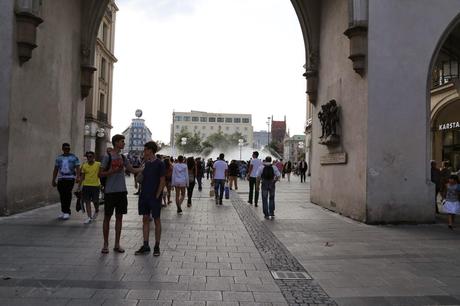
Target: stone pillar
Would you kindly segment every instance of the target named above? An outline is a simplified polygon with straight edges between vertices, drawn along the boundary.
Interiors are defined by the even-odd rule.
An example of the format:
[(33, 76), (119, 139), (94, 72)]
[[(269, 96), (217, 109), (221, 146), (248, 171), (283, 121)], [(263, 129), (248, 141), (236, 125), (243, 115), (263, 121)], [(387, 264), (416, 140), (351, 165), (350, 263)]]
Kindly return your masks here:
[(13, 45), (14, 19), (13, 21), (14, 14), (10, 13), (14, 10), (14, 0), (5, 0), (0, 2), (0, 40), (2, 43), (0, 50), (0, 138), (2, 142), (0, 146), (0, 215), (8, 214), (7, 197), (7, 179), (8, 163), (9, 139), (9, 118), (11, 98), (11, 78), (13, 59)]

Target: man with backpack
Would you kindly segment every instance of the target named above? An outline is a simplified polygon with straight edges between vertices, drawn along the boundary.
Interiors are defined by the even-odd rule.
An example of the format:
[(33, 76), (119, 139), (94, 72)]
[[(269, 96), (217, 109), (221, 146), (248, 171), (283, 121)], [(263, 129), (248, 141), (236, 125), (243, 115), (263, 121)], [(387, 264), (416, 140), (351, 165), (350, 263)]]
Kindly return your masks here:
[(262, 166), (258, 169), (257, 173), (257, 177), (261, 184), (262, 194), (262, 201), (264, 217), (265, 219), (274, 218), (275, 202), (275, 184), (280, 178), (281, 174), (277, 167), (272, 164), (272, 158), (269, 156), (267, 156), (264, 161)]

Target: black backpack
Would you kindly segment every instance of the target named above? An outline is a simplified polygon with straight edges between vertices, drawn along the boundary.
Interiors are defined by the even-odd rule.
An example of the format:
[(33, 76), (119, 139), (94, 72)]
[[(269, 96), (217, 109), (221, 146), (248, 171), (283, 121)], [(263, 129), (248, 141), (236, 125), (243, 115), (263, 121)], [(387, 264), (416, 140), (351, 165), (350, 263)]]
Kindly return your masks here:
[(262, 172), (261, 177), (264, 180), (268, 181), (272, 181), (273, 180), (275, 175), (274, 174), (274, 170), (272, 165), (265, 165)]

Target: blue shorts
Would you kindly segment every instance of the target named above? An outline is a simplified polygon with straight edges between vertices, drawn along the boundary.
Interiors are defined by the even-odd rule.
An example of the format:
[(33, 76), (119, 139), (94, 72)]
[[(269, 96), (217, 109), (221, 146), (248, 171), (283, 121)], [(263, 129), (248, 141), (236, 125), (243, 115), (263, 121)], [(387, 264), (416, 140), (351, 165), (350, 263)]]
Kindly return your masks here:
[(161, 195), (159, 199), (154, 198), (147, 198), (147, 199), (139, 197), (138, 207), (138, 211), (139, 215), (151, 215), (154, 219), (159, 218), (160, 218), (161, 208), (161, 202), (162, 198)]

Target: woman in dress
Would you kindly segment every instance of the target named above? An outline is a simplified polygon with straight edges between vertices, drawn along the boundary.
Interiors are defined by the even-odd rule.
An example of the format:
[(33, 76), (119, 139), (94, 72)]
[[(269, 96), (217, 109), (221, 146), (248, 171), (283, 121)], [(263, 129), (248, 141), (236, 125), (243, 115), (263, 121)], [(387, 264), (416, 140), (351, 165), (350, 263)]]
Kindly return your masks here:
[(185, 160), (183, 156), (178, 156), (177, 163), (174, 164), (172, 176), (172, 181), (171, 183), (173, 187), (175, 187), (176, 196), (175, 197), (177, 209), (177, 212), (180, 216), (182, 213), (181, 206), (185, 198), (185, 191), (189, 184), (189, 180), (187, 166), (184, 162)]
[(443, 195), (444, 198), (443, 211), (448, 214), (448, 225), (449, 229), (453, 230), (453, 223), (456, 215), (460, 214), (460, 204), (459, 200), (460, 190), (460, 186), (458, 183), (458, 177), (455, 175), (451, 175), (448, 180), (446, 185), (445, 192)]

